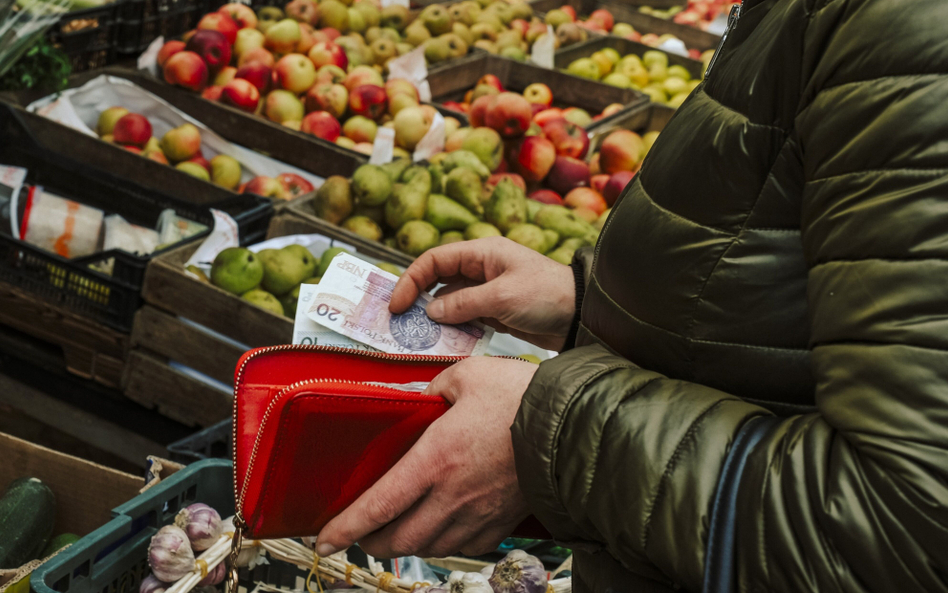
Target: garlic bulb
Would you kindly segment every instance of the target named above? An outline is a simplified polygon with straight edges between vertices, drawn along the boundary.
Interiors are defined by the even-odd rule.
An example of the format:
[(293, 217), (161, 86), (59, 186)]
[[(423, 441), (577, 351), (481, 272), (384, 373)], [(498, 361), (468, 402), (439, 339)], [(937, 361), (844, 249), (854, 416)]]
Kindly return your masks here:
[(488, 579), (490, 578), (496, 565), (494, 564), (490, 564), (482, 568), (479, 572), (481, 575)]
[(224, 580), (226, 573), (225, 563), (222, 562), (208, 572), (207, 576), (197, 583), (197, 586), (211, 586), (219, 584)]
[(502, 560), (496, 564), (493, 573), (489, 579), (490, 585), (495, 593), (545, 593), (548, 584), (545, 567), (539, 559), (521, 550), (513, 550)]
[(195, 503), (181, 510), (175, 518), (175, 525), (184, 531), (187, 535), (194, 551), (203, 551), (212, 546), (220, 537), (222, 533), (222, 520), (217, 511), (205, 504)]
[(148, 551), (148, 562), (156, 578), (163, 582), (169, 583), (177, 581), (191, 572), (195, 564), (195, 558), (188, 538), (183, 530), (173, 525), (169, 525), (161, 528), (151, 540)]
[(462, 571), (454, 571), (449, 576), (447, 585), (450, 593), (493, 593), (491, 586), (486, 578), (479, 573), (466, 573)]
[(149, 574), (146, 578), (142, 580), (139, 591), (139, 593), (164, 593), (166, 588), (166, 584), (158, 580), (153, 574)]

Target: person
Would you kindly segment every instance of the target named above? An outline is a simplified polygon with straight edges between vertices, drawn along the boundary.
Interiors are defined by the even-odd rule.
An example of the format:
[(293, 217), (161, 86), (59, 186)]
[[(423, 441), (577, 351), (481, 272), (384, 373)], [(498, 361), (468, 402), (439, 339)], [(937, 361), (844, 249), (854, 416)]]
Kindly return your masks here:
[[(478, 318), (545, 347), (564, 348), (560, 355), (539, 365), (489, 358), (464, 360), (442, 373), (428, 388), (455, 404), (381, 481), (323, 529), (319, 539), (322, 554), (357, 541), (378, 556), (486, 552), (531, 512), (574, 554), (573, 588), (577, 591), (700, 591), (704, 585), (714, 522), (731, 529), (735, 588), (743, 592), (948, 591), (948, 208), (948, 3), (940, 0), (746, 0), (703, 82), (674, 115), (611, 214), (594, 249), (578, 253), (571, 270), (499, 238), (444, 246), (421, 255), (396, 286), (391, 311), (404, 310), (422, 288), (444, 281), (449, 290), (427, 307), (430, 317), (448, 324)], [(718, 514), (714, 505), (721, 491), (733, 491), (733, 514)]]

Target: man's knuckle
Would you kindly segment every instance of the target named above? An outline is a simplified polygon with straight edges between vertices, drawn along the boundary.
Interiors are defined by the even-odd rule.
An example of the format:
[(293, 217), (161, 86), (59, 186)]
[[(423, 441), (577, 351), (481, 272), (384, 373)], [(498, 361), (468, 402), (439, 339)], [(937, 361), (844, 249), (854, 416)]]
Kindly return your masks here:
[(368, 502), (366, 514), (371, 521), (378, 526), (384, 525), (394, 520), (398, 513), (396, 506), (392, 502), (389, 498), (382, 496), (376, 496)]

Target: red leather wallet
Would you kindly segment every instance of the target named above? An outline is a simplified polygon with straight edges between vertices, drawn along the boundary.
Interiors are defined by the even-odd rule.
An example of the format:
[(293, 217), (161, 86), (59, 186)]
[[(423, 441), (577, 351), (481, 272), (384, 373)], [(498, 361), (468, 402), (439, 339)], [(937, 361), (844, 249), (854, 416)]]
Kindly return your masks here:
[[(451, 407), (445, 399), (387, 385), (428, 382), (461, 357), (404, 356), (319, 346), (290, 345), (254, 349), (240, 359), (236, 370), (233, 427), (234, 482), (237, 519), (247, 536), (257, 539), (312, 536), (362, 494), (409, 450), (428, 426)], [(544, 537), (545, 531), (533, 517), (516, 530), (526, 537)]]

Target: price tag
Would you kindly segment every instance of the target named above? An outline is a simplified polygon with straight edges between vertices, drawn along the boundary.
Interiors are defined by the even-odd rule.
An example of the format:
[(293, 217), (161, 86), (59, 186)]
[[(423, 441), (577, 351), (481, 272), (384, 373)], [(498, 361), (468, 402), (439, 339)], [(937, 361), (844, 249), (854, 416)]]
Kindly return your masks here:
[(543, 34), (535, 41), (531, 50), (531, 61), (538, 66), (548, 69), (554, 69), (555, 36), (552, 26), (547, 25), (547, 33)]
[(405, 79), (413, 84), (419, 92), (419, 101), (428, 103), (431, 99), (430, 88), (427, 81), (428, 72), (424, 54), (424, 46), (423, 45), (389, 62), (389, 79)]
[(688, 53), (686, 46), (681, 40), (676, 38), (674, 39), (668, 39), (656, 47), (656, 49), (669, 53), (687, 57)]
[(429, 129), (423, 138), (419, 141), (413, 154), (413, 161), (417, 162), (428, 159), (437, 154), (443, 151), (445, 142), (445, 120), (440, 112), (436, 112), (435, 116)]
[(139, 70), (147, 71), (154, 76), (158, 77), (158, 72), (157, 55), (164, 44), (164, 40), (163, 36), (158, 36), (139, 57), (137, 61), (137, 66)]
[(385, 127), (379, 127), (373, 145), (373, 151), (369, 163), (375, 165), (380, 165), (388, 163), (393, 160), (393, 153), (395, 133), (393, 129)]
[(381, 7), (384, 8), (388, 6), (399, 5), (403, 6), (410, 9), (410, 4), (409, 0), (381, 0)]

